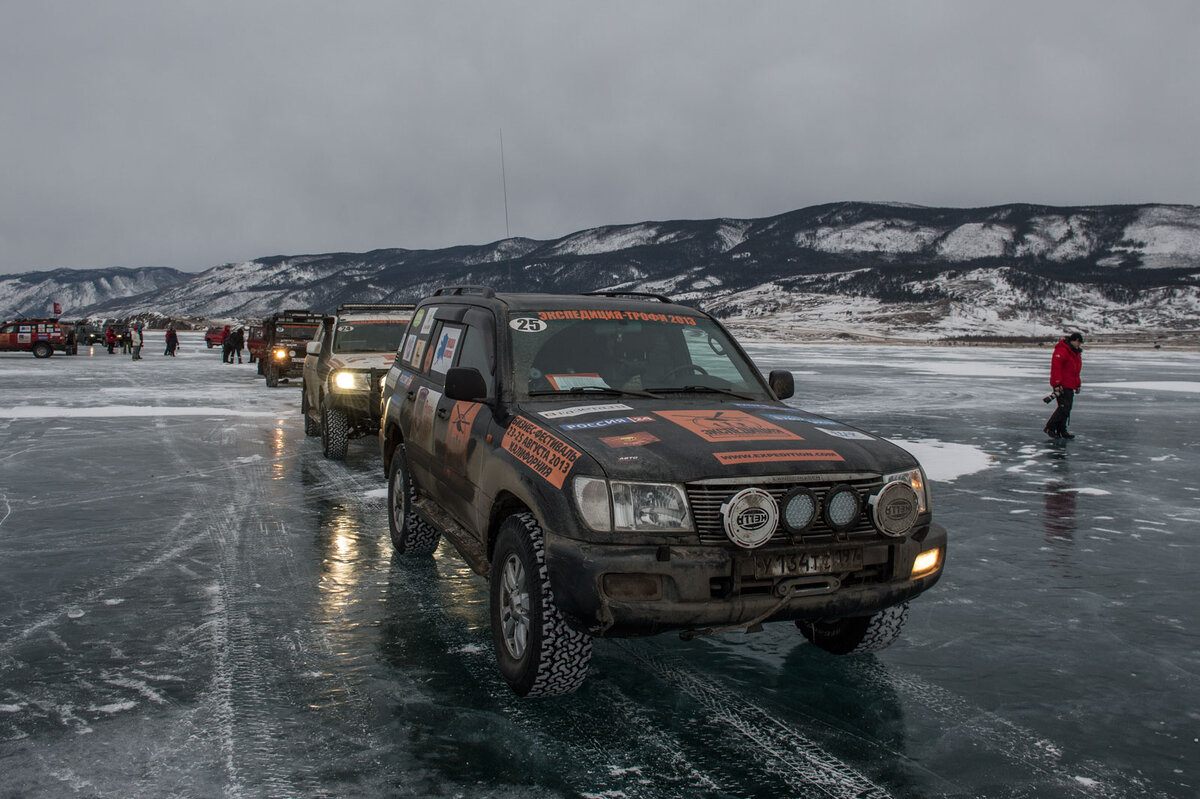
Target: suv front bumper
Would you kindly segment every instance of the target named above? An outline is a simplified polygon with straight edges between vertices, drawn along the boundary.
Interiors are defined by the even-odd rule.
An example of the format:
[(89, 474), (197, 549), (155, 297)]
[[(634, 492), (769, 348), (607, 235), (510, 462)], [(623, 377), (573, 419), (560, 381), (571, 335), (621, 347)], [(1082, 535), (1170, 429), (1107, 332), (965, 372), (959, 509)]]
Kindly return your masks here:
[[(752, 553), (719, 546), (695, 545), (658, 546), (584, 543), (555, 536), (548, 543), (548, 558), (556, 602), (572, 625), (598, 636), (633, 636), (707, 627), (737, 626), (757, 620), (775, 621), (866, 616), (905, 601), (932, 587), (940, 578), (945, 562), (946, 532), (940, 525), (933, 524), (904, 539), (804, 547), (767, 548)], [(847, 549), (861, 549), (862, 566), (850, 572), (756, 577), (755, 556), (814, 554)], [(916, 555), (936, 547), (942, 550), (937, 569), (916, 579), (909, 578)]]

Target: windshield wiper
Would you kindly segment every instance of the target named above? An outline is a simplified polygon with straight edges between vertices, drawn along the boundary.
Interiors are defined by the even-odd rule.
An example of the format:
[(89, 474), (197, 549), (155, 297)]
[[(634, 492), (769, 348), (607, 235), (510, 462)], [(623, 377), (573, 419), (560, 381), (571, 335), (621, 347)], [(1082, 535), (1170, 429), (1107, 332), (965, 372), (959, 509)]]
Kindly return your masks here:
[(760, 398), (737, 392), (727, 389), (710, 386), (689, 385), (681, 387), (674, 387), (652, 388), (646, 390), (657, 393), (718, 393), (741, 399), (750, 400), (759, 400)]
[(578, 386), (564, 390), (538, 390), (527, 392), (530, 397), (539, 396), (560, 395), (604, 394), (633, 396), (651, 398), (655, 398), (651, 392), (602, 386)]

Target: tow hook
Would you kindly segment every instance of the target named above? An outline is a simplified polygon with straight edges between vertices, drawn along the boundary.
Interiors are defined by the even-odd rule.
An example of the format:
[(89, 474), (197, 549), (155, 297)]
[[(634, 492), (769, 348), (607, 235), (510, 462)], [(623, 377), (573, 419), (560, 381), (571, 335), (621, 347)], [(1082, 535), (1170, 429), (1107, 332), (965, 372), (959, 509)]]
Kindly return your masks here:
[(835, 592), (840, 588), (841, 582), (837, 577), (829, 576), (819, 577), (801, 577), (779, 581), (774, 590), (777, 596), (784, 597), (811, 596), (820, 595)]

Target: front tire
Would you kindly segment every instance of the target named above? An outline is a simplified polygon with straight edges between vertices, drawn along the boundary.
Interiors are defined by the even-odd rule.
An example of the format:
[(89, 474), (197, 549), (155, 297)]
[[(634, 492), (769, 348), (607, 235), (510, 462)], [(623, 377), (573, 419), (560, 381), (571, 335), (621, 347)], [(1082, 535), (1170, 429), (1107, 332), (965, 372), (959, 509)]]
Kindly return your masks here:
[(501, 525), (492, 559), (489, 590), (493, 639), (499, 670), (514, 692), (520, 696), (558, 696), (574, 692), (587, 676), (592, 650), (592, 637), (570, 627), (555, 602), (545, 558), (544, 534), (534, 516), (527, 512), (511, 516)]
[(323, 403), (321, 414), (321, 433), (324, 457), (334, 460), (344, 460), (347, 451), (349, 432), (349, 422), (347, 414), (341, 410), (330, 408)]
[(42, 359), (51, 357), (53, 353), (53, 347), (48, 343), (44, 341), (34, 342), (31, 349), (33, 356), (36, 358)]
[(414, 509), (415, 488), (408, 473), (403, 448), (398, 446), (392, 455), (389, 471), (388, 494), (389, 520), (389, 532), (395, 551), (404, 555), (426, 557), (433, 555), (439, 545), (441, 534), (438, 529), (424, 520)]
[(907, 618), (908, 602), (886, 608), (871, 616), (811, 621), (797, 620), (795, 624), (809, 641), (825, 651), (838, 655), (859, 654), (880, 651), (894, 642), (899, 635)]

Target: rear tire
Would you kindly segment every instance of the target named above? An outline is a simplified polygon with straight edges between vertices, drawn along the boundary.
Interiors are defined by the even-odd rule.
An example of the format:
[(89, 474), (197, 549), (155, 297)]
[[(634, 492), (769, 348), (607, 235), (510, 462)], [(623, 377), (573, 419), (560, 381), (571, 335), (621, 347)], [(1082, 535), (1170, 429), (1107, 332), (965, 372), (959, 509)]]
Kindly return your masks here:
[(37, 358), (42, 359), (51, 357), (53, 353), (53, 347), (48, 343), (44, 341), (40, 341), (33, 344), (31, 350), (34, 357)]
[(489, 586), (493, 641), (499, 670), (514, 692), (520, 696), (558, 696), (574, 692), (587, 677), (592, 651), (592, 637), (570, 627), (555, 602), (545, 558), (544, 534), (534, 516), (527, 512), (511, 516), (501, 524), (492, 560)]
[(313, 437), (320, 435), (321, 431), (320, 423), (312, 418), (307, 401), (307, 395), (305, 392), (302, 396), (302, 413), (304, 424), (304, 431), (306, 436)]
[(441, 534), (438, 529), (424, 520), (414, 509), (415, 488), (408, 473), (403, 447), (399, 445), (393, 453), (389, 469), (388, 494), (389, 520), (389, 532), (395, 550), (402, 555), (426, 557), (433, 555), (439, 545)]
[(835, 655), (859, 654), (880, 651), (894, 642), (899, 635), (907, 618), (908, 602), (886, 608), (870, 617), (854, 617), (811, 621), (797, 620), (795, 624), (810, 642), (822, 649)]

